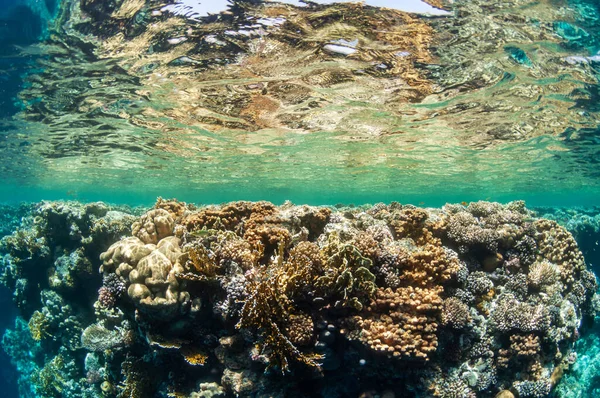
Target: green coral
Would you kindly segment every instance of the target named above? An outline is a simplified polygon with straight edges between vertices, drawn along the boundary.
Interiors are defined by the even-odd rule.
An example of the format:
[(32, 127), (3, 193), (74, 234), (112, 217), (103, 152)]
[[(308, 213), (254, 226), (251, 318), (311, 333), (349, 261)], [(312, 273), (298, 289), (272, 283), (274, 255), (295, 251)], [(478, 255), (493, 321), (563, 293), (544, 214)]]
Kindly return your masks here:
[(31, 335), (34, 340), (39, 341), (46, 337), (50, 336), (48, 330), (50, 326), (50, 322), (46, 314), (36, 310), (32, 315), (29, 321), (28, 325)]
[(331, 234), (328, 238), (328, 244), (321, 250), (327, 258), (325, 264), (324, 275), (318, 278), (315, 285), (317, 289), (334, 300), (334, 307), (339, 308), (352, 308), (360, 311), (376, 291), (375, 277), (370, 271), (372, 264), (371, 260), (363, 256), (357, 248), (350, 244), (341, 242), (337, 234)]
[(60, 353), (50, 361), (41, 369), (33, 373), (31, 377), (32, 383), (34, 384), (36, 392), (39, 396), (48, 397), (61, 397), (66, 384), (68, 380), (65, 376), (65, 372), (67, 365), (64, 357)]

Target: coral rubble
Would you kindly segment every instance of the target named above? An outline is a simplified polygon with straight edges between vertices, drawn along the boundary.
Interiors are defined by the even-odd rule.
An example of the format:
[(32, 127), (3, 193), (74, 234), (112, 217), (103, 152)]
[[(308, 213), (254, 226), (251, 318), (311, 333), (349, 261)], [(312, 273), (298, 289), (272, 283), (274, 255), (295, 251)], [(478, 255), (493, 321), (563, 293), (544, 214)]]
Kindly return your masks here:
[(574, 362), (574, 348), (582, 324), (594, 319), (597, 283), (570, 233), (554, 221), (538, 219), (518, 201), (504, 205), (484, 202), (424, 209), (396, 203), (354, 208), (333, 208), (242, 202), (200, 207), (160, 198), (154, 207), (138, 217), (115, 211), (104, 204), (44, 203), (37, 205), (18, 231), (2, 239), (4, 283), (12, 289), (24, 317), (4, 336), (3, 345), (19, 369), (30, 369), (31, 378), (21, 380), (22, 395), (107, 397), (190, 396), (353, 396), (388, 392), (397, 396), (484, 397), (502, 396), (543, 397), (555, 389), (562, 375)]

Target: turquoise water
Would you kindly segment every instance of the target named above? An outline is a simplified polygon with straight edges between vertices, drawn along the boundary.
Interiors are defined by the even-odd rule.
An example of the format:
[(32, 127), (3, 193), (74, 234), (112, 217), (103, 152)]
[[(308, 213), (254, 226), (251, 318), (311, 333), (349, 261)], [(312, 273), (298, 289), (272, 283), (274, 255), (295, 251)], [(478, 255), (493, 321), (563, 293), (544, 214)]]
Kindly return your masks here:
[[(590, 397), (598, 395), (597, 333), (595, 277), (584, 268), (598, 272), (600, 223), (600, 6), (596, 0), (446, 0), (308, 2), (294, 1), (0, 0), (0, 258), (1, 302), (9, 308), (2, 319), (4, 357), (0, 373), (11, 396), (36, 397), (214, 396), (427, 397)], [(142, 261), (102, 255), (129, 237), (163, 260), (143, 279)], [(407, 290), (418, 286), (428, 311), (400, 301)], [(509, 311), (511, 306), (531, 315), (533, 326)], [(269, 201), (277, 206), (244, 203), (205, 207), (235, 201)], [(158, 255), (158, 241), (171, 245)], [(563, 245), (560, 255), (548, 248)], [(252, 310), (235, 306), (253, 302)]]
[[(234, 8), (232, 13), (217, 16), (216, 11), (172, 6), (188, 17), (176, 16), (150, 3), (128, 1), (121, 6), (123, 16), (110, 5), (88, 3), (31, 11), (39, 20), (27, 20), (6, 8), (6, 21), (33, 36), (6, 37), (2, 60), (4, 91), (0, 146), (5, 160), (0, 170), (5, 184), (0, 200), (71, 198), (148, 204), (158, 195), (205, 203), (244, 199), (317, 204), (387, 202), (391, 200), (438, 205), (452, 201), (525, 199), (533, 205), (597, 205), (598, 189), (597, 147), (598, 123), (598, 30), (596, 6), (593, 2), (507, 2), (503, 7), (461, 1), (435, 17), (406, 14), (377, 15), (374, 8), (355, 9), (351, 5), (298, 7), (285, 4)], [(429, 12), (431, 6), (414, 1), (415, 10)], [(287, 14), (293, 15), (295, 25), (285, 24)], [(211, 3), (217, 9), (227, 6)]]

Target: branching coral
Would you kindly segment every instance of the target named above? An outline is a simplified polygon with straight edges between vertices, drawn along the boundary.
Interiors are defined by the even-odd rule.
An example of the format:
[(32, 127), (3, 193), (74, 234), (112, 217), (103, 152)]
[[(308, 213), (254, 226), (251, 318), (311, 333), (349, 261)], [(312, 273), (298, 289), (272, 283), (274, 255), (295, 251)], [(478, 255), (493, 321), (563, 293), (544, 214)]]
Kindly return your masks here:
[(322, 254), (326, 259), (323, 266), (323, 274), (319, 276), (315, 282), (315, 288), (324, 297), (334, 300), (334, 307), (339, 308), (348, 307), (360, 310), (375, 292), (375, 277), (370, 270), (372, 263), (368, 258), (363, 257), (357, 248), (351, 245), (341, 243), (337, 235), (331, 234), (327, 244), (322, 250)]
[(289, 338), (285, 336), (280, 326), (287, 317), (291, 304), (281, 289), (282, 285), (280, 280), (283, 276), (266, 268), (254, 270), (247, 287), (247, 296), (241, 312), (240, 320), (237, 326), (239, 328), (254, 328), (259, 330), (264, 339), (264, 349), (268, 348), (271, 352), (269, 359), (270, 366), (278, 366), (283, 373), (289, 369), (291, 359), (313, 367), (318, 367), (319, 354), (304, 354), (298, 350)]
[(47, 316), (39, 311), (35, 311), (30, 319), (28, 324), (31, 335), (33, 339), (37, 341), (41, 340), (46, 337), (50, 336), (48, 330), (50, 326), (50, 322)]
[(116, 274), (111, 273), (103, 277), (103, 286), (99, 290), (98, 300), (101, 305), (106, 308), (111, 308), (115, 306), (117, 300), (127, 291), (125, 279)]
[(391, 214), (389, 223), (395, 233), (397, 239), (407, 238), (408, 237), (418, 242), (423, 243), (430, 239), (431, 239), (431, 232), (425, 227), (425, 223), (429, 216), (429, 215), (424, 209), (414, 208), (405, 208)]
[(462, 329), (466, 327), (470, 322), (471, 318), (468, 306), (457, 298), (455, 297), (451, 297), (445, 300), (444, 300), (442, 313), (441, 314), (441, 322), (443, 325), (458, 329)]
[(500, 295), (496, 303), (496, 306), (491, 314), (490, 320), (494, 328), (501, 332), (519, 331), (522, 332), (545, 332), (550, 328), (551, 322), (551, 316), (548, 308), (541, 304), (533, 305), (521, 302), (509, 293)]
[(376, 297), (367, 309), (367, 315), (356, 316), (352, 320), (352, 328), (359, 327), (348, 334), (351, 339), (357, 339), (368, 345), (373, 350), (396, 357), (420, 358), (427, 360), (437, 347), (437, 320), (442, 309), (443, 302), (439, 295), (444, 290), (440, 287), (430, 289), (407, 287), (394, 290), (388, 289), (377, 289)]

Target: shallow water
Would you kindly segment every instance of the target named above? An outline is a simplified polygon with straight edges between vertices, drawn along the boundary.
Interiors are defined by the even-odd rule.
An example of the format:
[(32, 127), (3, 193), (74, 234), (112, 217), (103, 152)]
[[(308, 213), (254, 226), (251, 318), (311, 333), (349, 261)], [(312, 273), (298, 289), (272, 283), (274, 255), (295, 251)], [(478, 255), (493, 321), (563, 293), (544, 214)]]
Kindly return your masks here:
[(534, 205), (596, 205), (599, 188), (597, 157), (598, 113), (598, 13), (594, 1), (533, 2), (516, 0), (498, 3), (456, 2), (444, 16), (432, 17), (344, 4), (313, 7), (270, 3), (235, 7), (225, 13), (203, 17), (208, 10), (171, 6), (180, 17), (150, 3), (127, 1), (118, 12), (94, 2), (62, 7), (42, 40), (25, 45), (6, 42), (0, 62), (5, 90), (0, 142), (4, 160), (1, 168), (4, 184), (0, 200), (71, 198), (149, 204), (158, 195), (208, 203), (240, 199), (262, 199), (313, 204), (387, 202), (391, 200), (437, 205), (452, 201), (525, 199)]
[[(477, 201), (507, 202), (524, 200), (536, 217), (555, 219), (575, 237), (590, 270), (599, 270), (600, 200), (600, 5), (597, 0), (434, 0), (342, 2), (263, 1), (47, 0), (0, 0), (0, 203), (3, 207), (0, 238), (15, 231), (36, 231), (35, 215), (51, 224), (57, 220), (40, 210), (46, 205), (20, 205), (48, 200), (75, 219), (87, 203), (101, 201), (138, 217), (162, 196), (200, 205), (244, 200), (331, 206), (339, 217), (355, 217), (365, 204), (400, 202), (426, 208), (431, 219), (457, 210), (440, 209), (445, 203), (462, 203), (461, 212)], [(4, 312), (0, 327), (20, 333), (28, 328), (14, 320), (18, 312), (27, 319), (50, 304), (35, 308), (21, 297), (26, 289), (38, 303), (41, 290), (57, 291), (67, 297), (82, 330), (97, 319), (91, 308), (101, 281), (98, 255), (121, 237), (116, 234), (105, 241), (65, 243), (59, 230), (36, 239), (51, 252), (50, 259), (36, 260), (43, 272), (55, 272), (65, 257), (84, 247), (95, 272), (78, 281), (90, 289), (79, 302), (40, 277), (11, 280), (5, 275), (20, 272), (16, 254), (0, 252), (3, 283), (12, 291), (0, 291), (0, 305), (14, 301), (21, 306)], [(55, 360), (58, 347), (41, 338), (44, 349), (27, 335), (20, 348), (9, 352), (21, 375), (12, 367), (0, 367), (0, 382), (6, 381), (6, 396), (16, 396), (17, 386), (35, 395), (21, 374), (40, 368)], [(555, 396), (582, 398), (598, 392), (596, 364), (591, 353), (573, 366)], [(600, 350), (592, 332), (576, 344), (579, 354)], [(478, 272), (484, 257), (478, 249), (463, 260)], [(90, 394), (100, 394), (100, 382), (87, 373)], [(81, 369), (85, 351), (72, 349), (73, 361)], [(461, 368), (463, 385), (478, 362)], [(505, 380), (480, 396), (510, 387)], [(54, 385), (45, 396), (68, 396)], [(119, 372), (112, 368), (111, 383), (117, 381)], [(408, 394), (411, 387), (402, 387), (397, 394)], [(28, 350), (31, 361), (18, 357)], [(581, 330), (596, 330), (586, 323)]]

